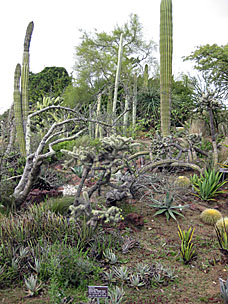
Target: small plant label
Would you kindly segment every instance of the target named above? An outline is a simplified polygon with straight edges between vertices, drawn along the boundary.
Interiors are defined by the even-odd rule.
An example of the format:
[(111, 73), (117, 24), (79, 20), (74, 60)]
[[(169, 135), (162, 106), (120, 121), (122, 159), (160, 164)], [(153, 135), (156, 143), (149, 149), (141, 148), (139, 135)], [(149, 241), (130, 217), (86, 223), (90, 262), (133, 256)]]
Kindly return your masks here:
[(108, 296), (108, 286), (88, 286), (88, 297), (91, 298), (107, 298)]

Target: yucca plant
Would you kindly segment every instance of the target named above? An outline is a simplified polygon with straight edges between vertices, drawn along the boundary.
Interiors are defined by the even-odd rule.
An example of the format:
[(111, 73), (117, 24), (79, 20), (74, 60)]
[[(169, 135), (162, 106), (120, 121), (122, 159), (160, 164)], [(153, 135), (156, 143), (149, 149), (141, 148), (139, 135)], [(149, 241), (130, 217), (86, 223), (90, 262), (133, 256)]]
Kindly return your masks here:
[(222, 221), (223, 219), (223, 224), (222, 228), (221, 225), (217, 225), (217, 224), (214, 226), (217, 238), (219, 243), (220, 249), (221, 251), (225, 253), (225, 251), (226, 251), (228, 255), (228, 239), (227, 230), (224, 218), (219, 221)]
[(194, 247), (194, 244), (192, 243), (192, 239), (194, 232), (194, 227), (192, 230), (191, 226), (188, 230), (188, 231), (181, 230), (180, 226), (178, 224), (178, 234), (181, 241), (181, 245), (180, 250), (182, 259), (184, 263), (184, 264), (188, 264), (196, 255)]
[(224, 191), (218, 189), (220, 189), (226, 182), (227, 184), (227, 180), (225, 180), (221, 182), (222, 174), (223, 173), (216, 172), (215, 169), (211, 169), (213, 170), (205, 170), (205, 172), (200, 174), (200, 176), (195, 175), (195, 174), (191, 177), (191, 181), (194, 189), (197, 193), (195, 195), (203, 200), (214, 200), (214, 198), (217, 194), (224, 193)]
[(186, 207), (188, 207), (188, 205), (171, 206), (174, 200), (173, 196), (170, 196), (170, 193), (168, 192), (167, 191), (166, 196), (163, 202), (160, 202), (154, 199), (150, 199), (156, 204), (149, 204), (149, 206), (154, 208), (159, 209), (154, 215), (155, 216), (162, 214), (165, 214), (167, 221), (171, 218), (173, 218), (176, 222), (177, 220), (175, 215), (183, 216), (185, 216), (176, 210), (181, 210)]

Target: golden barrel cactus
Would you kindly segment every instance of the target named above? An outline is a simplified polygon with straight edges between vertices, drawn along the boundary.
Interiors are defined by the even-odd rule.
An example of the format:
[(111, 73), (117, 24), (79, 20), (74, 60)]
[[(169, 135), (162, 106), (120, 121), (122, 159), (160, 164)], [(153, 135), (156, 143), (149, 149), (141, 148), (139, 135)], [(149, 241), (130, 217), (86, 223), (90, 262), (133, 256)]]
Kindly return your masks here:
[[(215, 209), (206, 209), (201, 213), (200, 217), (203, 222), (209, 225), (213, 225), (217, 223), (218, 221), (222, 219), (222, 215), (221, 212)], [(228, 220), (228, 218), (226, 219)], [(227, 222), (228, 225), (228, 221)]]

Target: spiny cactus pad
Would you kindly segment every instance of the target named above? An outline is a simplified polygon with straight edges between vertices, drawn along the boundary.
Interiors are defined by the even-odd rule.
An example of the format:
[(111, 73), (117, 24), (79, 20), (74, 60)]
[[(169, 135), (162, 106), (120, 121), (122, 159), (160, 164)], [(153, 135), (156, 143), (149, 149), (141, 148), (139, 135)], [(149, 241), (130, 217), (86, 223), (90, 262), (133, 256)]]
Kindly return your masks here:
[(222, 218), (222, 216), (221, 212), (215, 209), (206, 209), (201, 213), (200, 217), (203, 222), (207, 224), (212, 225), (216, 224), (216, 222)]

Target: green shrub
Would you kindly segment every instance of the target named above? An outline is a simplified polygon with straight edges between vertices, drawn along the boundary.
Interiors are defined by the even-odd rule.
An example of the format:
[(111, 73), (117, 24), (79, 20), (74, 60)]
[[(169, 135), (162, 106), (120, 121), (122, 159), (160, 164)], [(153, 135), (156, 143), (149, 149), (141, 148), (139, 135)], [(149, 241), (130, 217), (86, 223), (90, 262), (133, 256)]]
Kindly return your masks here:
[(56, 214), (63, 215), (67, 215), (69, 207), (69, 206), (73, 204), (74, 200), (74, 198), (72, 197), (66, 196), (68, 197), (54, 198), (49, 198), (45, 203), (45, 204), (50, 211)]
[(42, 262), (40, 277), (41, 280), (47, 280), (47, 278), (51, 279), (52, 283), (54, 281), (56, 285), (60, 288), (67, 288), (72, 286), (76, 287), (86, 287), (89, 279), (92, 276), (97, 276), (100, 271), (99, 267), (96, 266), (92, 260), (87, 257), (87, 252), (84, 252), (76, 247), (70, 246), (63, 242), (57, 242), (52, 245), (48, 247), (48, 251), (45, 257)]

